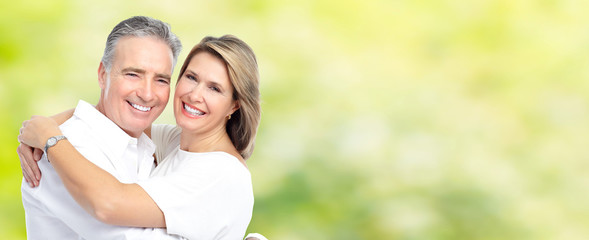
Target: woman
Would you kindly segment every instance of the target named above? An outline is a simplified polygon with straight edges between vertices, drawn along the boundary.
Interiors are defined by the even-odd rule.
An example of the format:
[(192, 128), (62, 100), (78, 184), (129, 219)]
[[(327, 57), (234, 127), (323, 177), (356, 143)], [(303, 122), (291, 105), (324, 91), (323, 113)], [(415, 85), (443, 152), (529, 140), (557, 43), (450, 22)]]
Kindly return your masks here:
[[(250, 175), (245, 162), (253, 150), (255, 137), (260, 119), (259, 78), (255, 56), (249, 46), (235, 37), (227, 35), (220, 38), (206, 37), (190, 51), (181, 69), (174, 97), (174, 113), (178, 127), (163, 125), (154, 125), (147, 133), (157, 145), (156, 157), (158, 164), (148, 180), (133, 184), (124, 184), (87, 160), (68, 142), (64, 142), (66, 148), (59, 157), (54, 156), (49, 158), (69, 192), (84, 209), (105, 223), (128, 226), (149, 227), (166, 227), (169, 234), (177, 234), (190, 239), (242, 239), (250, 220), (253, 206), (253, 194)], [(58, 125), (52, 118), (36, 117), (26, 122), (18, 140), (32, 147), (42, 148), (50, 136), (61, 135)]]

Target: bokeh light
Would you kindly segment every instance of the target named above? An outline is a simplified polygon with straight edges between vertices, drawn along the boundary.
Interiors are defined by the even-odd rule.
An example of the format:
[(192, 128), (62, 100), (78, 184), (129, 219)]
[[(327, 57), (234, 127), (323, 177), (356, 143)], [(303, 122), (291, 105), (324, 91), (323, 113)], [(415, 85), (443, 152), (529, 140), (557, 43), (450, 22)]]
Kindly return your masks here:
[[(147, 15), (169, 22), (185, 47), (179, 58), (183, 60), (189, 49), (207, 35), (233, 34), (248, 42), (256, 52), (260, 66), (263, 115), (254, 153), (248, 164), (252, 174), (256, 203), (248, 232), (259, 232), (271, 239), (289, 240), (304, 239), (568, 239), (588, 239), (589, 229), (589, 151), (586, 145), (589, 141), (589, 27), (589, 1), (531, 1), (481, 0), (468, 2), (451, 0), (400, 1), (392, 0), (348, 1), (323, 0), (281, 1), (246, 0), (202, 1), (113, 1), (87, 2), (70, 0), (40, 1), (25, 0), (0, 2), (0, 216), (0, 239), (26, 239), (24, 215), (20, 194), (21, 172), (16, 152), (18, 128), (30, 115), (50, 115), (75, 106), (79, 98), (95, 104), (99, 96), (96, 74), (108, 32), (120, 21), (134, 15)], [(156, 123), (175, 123), (169, 106)]]

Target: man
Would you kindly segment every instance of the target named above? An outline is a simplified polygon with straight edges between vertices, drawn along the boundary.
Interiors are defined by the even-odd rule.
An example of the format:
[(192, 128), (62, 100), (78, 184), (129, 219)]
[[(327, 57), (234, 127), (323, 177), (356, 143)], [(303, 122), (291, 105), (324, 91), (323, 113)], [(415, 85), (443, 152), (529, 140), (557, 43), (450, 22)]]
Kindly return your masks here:
[[(65, 137), (57, 136), (48, 140), (45, 150), (59, 144), (59, 140), (66, 139), (72, 143), (81, 154), (98, 166), (106, 170), (122, 182), (131, 183), (146, 179), (153, 168), (153, 156), (156, 145), (143, 133), (163, 111), (169, 99), (172, 72), (181, 48), (180, 42), (168, 25), (158, 20), (146, 17), (133, 17), (119, 23), (108, 36), (105, 51), (98, 70), (98, 79), (101, 90), (100, 99), (95, 107), (83, 101), (79, 102), (72, 117), (60, 126)], [(79, 206), (67, 191), (57, 174), (48, 161), (45, 154), (37, 164), (43, 175), (38, 183), (38, 187), (33, 188), (24, 181), (21, 188), (26, 220), (28, 239), (176, 239), (179, 237), (166, 235), (163, 229), (134, 228), (115, 226), (101, 223)], [(21, 144), (18, 148), (26, 180), (26, 162), (31, 161), (32, 153), (30, 148)], [(37, 185), (36, 181), (31, 180), (31, 186)]]

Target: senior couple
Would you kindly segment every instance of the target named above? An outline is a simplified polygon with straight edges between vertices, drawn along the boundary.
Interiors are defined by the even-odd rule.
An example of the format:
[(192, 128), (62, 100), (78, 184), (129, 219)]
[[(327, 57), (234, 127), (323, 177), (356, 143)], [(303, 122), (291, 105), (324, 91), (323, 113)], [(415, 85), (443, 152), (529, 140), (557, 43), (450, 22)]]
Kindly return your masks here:
[[(252, 153), (260, 116), (259, 76), (255, 55), (248, 45), (234, 36), (206, 37), (191, 50), (181, 68), (176, 83), (171, 78), (182, 44), (166, 23), (152, 18), (137, 16), (125, 20), (116, 25), (107, 38), (105, 51), (98, 69), (98, 80), (101, 91), (100, 98), (96, 106), (80, 100), (75, 109), (66, 111), (50, 118), (35, 116), (23, 123), (18, 139), (21, 144), (17, 149), (24, 177), (21, 189), (26, 218), (28, 239), (243, 239), (252, 214), (254, 200), (250, 173), (245, 162)], [(169, 98), (171, 83), (176, 85), (173, 97), (173, 110), (177, 126), (152, 124), (165, 108)], [(262, 235), (252, 234), (245, 239), (264, 239)]]

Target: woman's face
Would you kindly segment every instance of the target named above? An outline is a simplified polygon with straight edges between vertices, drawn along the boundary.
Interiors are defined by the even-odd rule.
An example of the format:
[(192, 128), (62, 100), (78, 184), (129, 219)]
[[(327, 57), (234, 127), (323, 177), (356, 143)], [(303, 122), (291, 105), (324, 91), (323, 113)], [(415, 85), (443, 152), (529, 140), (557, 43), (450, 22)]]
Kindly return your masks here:
[(193, 56), (185, 71), (179, 80), (176, 87), (174, 99), (174, 113), (177, 125), (189, 132), (215, 134), (221, 131), (224, 132), (228, 114), (229, 115), (238, 109), (237, 102), (232, 99), (234, 89), (229, 79), (226, 63), (217, 57), (207, 52), (200, 52)]

